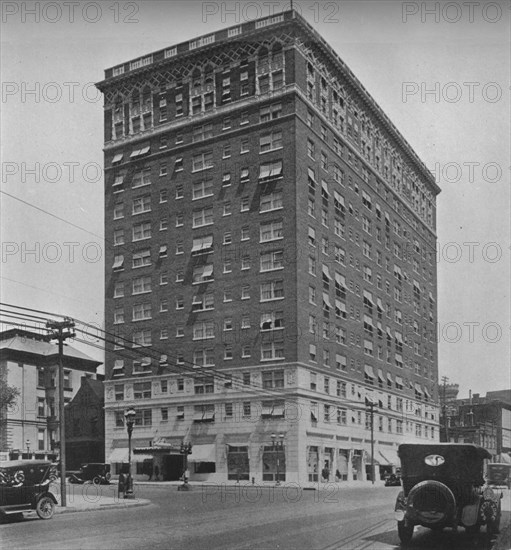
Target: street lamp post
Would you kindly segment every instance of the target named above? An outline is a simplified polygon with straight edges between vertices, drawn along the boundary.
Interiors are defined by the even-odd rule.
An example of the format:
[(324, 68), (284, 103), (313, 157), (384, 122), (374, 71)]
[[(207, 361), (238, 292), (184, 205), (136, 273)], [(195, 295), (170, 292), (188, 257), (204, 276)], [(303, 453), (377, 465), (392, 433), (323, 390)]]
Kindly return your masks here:
[(124, 497), (126, 499), (131, 499), (135, 498), (133, 490), (133, 481), (131, 473), (131, 441), (136, 412), (134, 408), (130, 407), (125, 413), (125, 420), (127, 429), (128, 437), (128, 471), (127, 484), (126, 491)]
[(277, 440), (277, 435), (274, 433), (271, 434), (272, 444), (272, 449), (276, 454), (276, 464), (277, 468), (276, 475), (276, 486), (280, 486), (280, 453), (283, 452), (283, 446), (284, 434), (279, 434), (279, 440)]
[(178, 487), (178, 491), (187, 491), (191, 490), (191, 486), (188, 483), (188, 478), (186, 474), (188, 469), (188, 456), (192, 451), (192, 445), (190, 442), (185, 444), (184, 439), (181, 445), (180, 449), (180, 453), (183, 457), (183, 484)]

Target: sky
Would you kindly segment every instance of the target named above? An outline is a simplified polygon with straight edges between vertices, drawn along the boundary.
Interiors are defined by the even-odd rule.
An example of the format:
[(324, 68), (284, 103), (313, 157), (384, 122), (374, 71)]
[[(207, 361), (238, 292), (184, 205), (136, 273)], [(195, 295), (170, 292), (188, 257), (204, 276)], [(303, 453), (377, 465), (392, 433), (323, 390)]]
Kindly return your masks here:
[[(511, 387), (510, 372), (510, 89), (511, 1), (456, 2), (338, 1), (315, 2), (295, 0), (294, 6), (344, 60), (433, 173), (442, 191), (437, 199), (438, 305), (439, 374), (460, 385), (460, 397)], [(103, 127), (102, 97), (92, 84), (103, 79), (105, 68), (210, 32), (289, 9), (289, 1), (177, 2), (172, 1), (106, 2), (1, 2), (1, 69), (2, 91), (0, 224), (2, 249), (0, 281), (2, 302), (72, 316), (80, 329), (84, 322), (103, 328), (104, 259), (103, 220), (104, 196), (102, 167)], [(101, 361), (101, 350), (78, 343), (74, 345)], [(98, 344), (91, 329), (88, 341)]]

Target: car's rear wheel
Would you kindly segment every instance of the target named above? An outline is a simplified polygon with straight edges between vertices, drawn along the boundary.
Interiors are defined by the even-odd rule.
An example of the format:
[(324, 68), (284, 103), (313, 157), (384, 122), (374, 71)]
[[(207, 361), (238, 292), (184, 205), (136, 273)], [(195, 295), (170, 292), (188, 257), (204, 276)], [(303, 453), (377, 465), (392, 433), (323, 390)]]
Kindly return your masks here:
[(407, 544), (411, 541), (413, 534), (414, 529), (414, 525), (409, 523), (405, 520), (397, 522), (398, 532), (399, 538), (402, 544)]
[(101, 483), (101, 477), (99, 476), (95, 476), (92, 481), (93, 484), (96, 485), (100, 485)]
[(111, 477), (111, 473), (109, 472), (107, 472), (104, 477), (106, 478), (104, 479), (108, 482), (110, 481)]
[(52, 518), (54, 514), (55, 509), (55, 505), (53, 501), (50, 497), (44, 496), (37, 501), (36, 508), (36, 512), (39, 517), (46, 520)]

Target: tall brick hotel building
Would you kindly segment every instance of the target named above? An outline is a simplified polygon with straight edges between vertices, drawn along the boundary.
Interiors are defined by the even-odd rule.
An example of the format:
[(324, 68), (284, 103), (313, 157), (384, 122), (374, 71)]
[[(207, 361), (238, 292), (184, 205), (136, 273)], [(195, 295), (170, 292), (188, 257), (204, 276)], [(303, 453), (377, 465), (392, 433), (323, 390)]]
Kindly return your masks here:
[(331, 480), (362, 481), (370, 478), (371, 448), (371, 417), (369, 403), (374, 403), (374, 459), (377, 477), (399, 466), (396, 450), (400, 442), (438, 441), (438, 426), (435, 227), (437, 186), (429, 171), (348, 67), (316, 31), (294, 10), (218, 31), (107, 69), (99, 88), (104, 93), (106, 270), (106, 456), (118, 471), (128, 454), (124, 412), (131, 405), (137, 413), (133, 437), (135, 471), (141, 475), (148, 464), (157, 465), (164, 479), (177, 479), (184, 471), (180, 443), (191, 443), (190, 480), (315, 483), (326, 466)]

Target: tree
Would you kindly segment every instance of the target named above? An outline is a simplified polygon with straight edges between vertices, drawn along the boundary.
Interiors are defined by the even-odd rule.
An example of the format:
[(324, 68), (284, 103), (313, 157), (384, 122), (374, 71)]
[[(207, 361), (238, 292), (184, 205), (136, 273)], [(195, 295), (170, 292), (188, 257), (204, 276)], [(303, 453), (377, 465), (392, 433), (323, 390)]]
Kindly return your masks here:
[(14, 386), (11, 386), (6, 383), (7, 382), (0, 377), (0, 407), (5, 410), (6, 410), (15, 405), (16, 401), (20, 394), (20, 390)]

